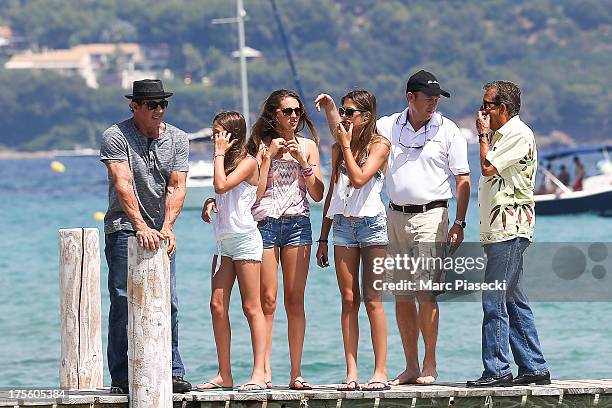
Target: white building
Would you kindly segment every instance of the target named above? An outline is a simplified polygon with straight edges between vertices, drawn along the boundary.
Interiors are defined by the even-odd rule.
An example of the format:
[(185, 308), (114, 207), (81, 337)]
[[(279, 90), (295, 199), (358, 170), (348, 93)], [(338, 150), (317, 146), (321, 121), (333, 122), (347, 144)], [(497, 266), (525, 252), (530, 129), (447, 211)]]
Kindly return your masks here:
[[(5, 69), (22, 69), (51, 70), (68, 75), (79, 75), (83, 77), (87, 85), (92, 88), (99, 88), (99, 77), (110, 68), (114, 68), (123, 76), (122, 71), (134, 72), (136, 64), (142, 62), (143, 56), (139, 44), (133, 43), (120, 43), (118, 44), (87, 44), (79, 45), (70, 49), (51, 50), (40, 53), (26, 53), (13, 55), (5, 65)], [(116, 68), (111, 66), (111, 64), (117, 64)]]

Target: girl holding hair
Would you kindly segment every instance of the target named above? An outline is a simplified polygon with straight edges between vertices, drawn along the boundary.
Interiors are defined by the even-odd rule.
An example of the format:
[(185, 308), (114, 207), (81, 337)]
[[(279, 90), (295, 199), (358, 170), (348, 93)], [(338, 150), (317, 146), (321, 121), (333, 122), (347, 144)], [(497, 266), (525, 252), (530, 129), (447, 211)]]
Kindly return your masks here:
[[(292, 91), (281, 89), (271, 93), (264, 103), (260, 114), (254, 125), (248, 145), (250, 150), (259, 152), (257, 156), (261, 161), (261, 170), (256, 203), (251, 209), (263, 239), (263, 258), (261, 274), (261, 300), (266, 322), (267, 337), (265, 357), (265, 379), (268, 387), (272, 388), (272, 376), (270, 364), (273, 324), (278, 286), (278, 267), (280, 259), (283, 277), (284, 301), (288, 324), (288, 334), (291, 369), (289, 387), (298, 390), (312, 389), (311, 385), (302, 378), (301, 363), (305, 331), (304, 294), (309, 266), (312, 237), (308, 195), (315, 201), (322, 201), (324, 188), (321, 176), (317, 133), (298, 94)], [(307, 139), (299, 134), (306, 124), (313, 138)]]
[[(327, 94), (320, 94), (314, 102), (318, 111), (323, 107), (336, 142), (332, 147), (332, 170), (329, 190), (326, 197), (324, 208), (324, 215), (316, 258), (319, 266), (328, 267), (328, 236), (333, 224), (334, 259), (338, 283), (342, 299), (341, 323), (347, 371), (346, 380), (337, 389), (344, 391), (358, 390), (377, 391), (389, 389), (387, 382), (386, 355), (387, 351), (386, 321), (380, 291), (374, 290), (374, 281), (378, 278), (373, 271), (374, 259), (386, 257), (387, 235), (385, 207), (380, 197), (390, 148), (388, 140), (376, 134), (376, 98), (366, 90), (354, 90), (342, 97), (342, 107), (337, 111), (333, 99)], [(362, 284), (364, 301), (369, 320), (375, 360), (374, 374), (365, 386), (360, 387), (358, 379), (357, 354), (359, 329), (358, 324), (358, 313), (360, 306), (360, 265), (362, 270)]]
[(241, 113), (228, 111), (219, 113), (213, 120), (214, 156), (214, 179), (215, 199), (209, 199), (205, 202), (202, 217), (205, 222), (211, 222), (209, 209), (213, 206), (217, 214), (214, 226), (215, 237), (217, 241), (217, 254), (213, 257), (210, 304), (219, 368), (217, 375), (205, 383), (196, 385), (197, 390), (231, 390), (233, 386), (230, 354), (231, 330), (228, 312), (230, 297), (234, 282), (237, 277), (242, 301), (242, 307), (249, 324), (254, 358), (253, 370), (249, 381), (237, 389), (241, 391), (251, 391), (266, 390), (264, 375), (264, 361), (266, 349), (266, 322), (262, 311), (260, 297), (260, 270), (263, 248), (261, 237), (257, 229), (257, 224), (251, 214), (251, 208), (256, 199), (259, 179), (259, 162), (253, 155), (246, 152), (246, 123)]

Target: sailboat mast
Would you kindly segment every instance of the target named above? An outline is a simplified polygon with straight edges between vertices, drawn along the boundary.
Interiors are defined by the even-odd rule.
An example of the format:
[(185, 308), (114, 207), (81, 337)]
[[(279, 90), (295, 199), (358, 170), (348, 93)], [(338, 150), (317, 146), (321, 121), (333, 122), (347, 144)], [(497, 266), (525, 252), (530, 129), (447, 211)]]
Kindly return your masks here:
[(237, 0), (237, 19), (239, 43), (240, 72), (241, 82), (242, 109), (244, 118), (246, 122), (247, 129), (250, 129), (249, 111), (248, 88), (247, 69), (246, 64), (245, 45), (245, 41), (244, 18), (246, 14), (243, 5), (243, 0)]
[(270, 0), (273, 11), (274, 16), (279, 30), (281, 38), (290, 67), (296, 87), (301, 99), (305, 101), (305, 96), (302, 89), (300, 78), (299, 74), (296, 68), (291, 50), (288, 39), (286, 35), (282, 21), (275, 0)]

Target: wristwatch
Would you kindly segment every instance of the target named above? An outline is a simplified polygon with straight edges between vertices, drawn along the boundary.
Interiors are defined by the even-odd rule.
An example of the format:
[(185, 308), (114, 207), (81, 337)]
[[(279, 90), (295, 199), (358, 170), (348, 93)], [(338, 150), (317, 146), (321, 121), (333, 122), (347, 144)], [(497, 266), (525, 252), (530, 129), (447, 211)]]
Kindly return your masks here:
[(465, 229), (466, 225), (467, 225), (465, 221), (463, 220), (456, 220), (455, 219), (454, 224), (458, 225), (463, 229)]
[(489, 132), (485, 132), (481, 133), (478, 134), (478, 138), (479, 140), (485, 137), (487, 137), (487, 139), (490, 135), (490, 130)]

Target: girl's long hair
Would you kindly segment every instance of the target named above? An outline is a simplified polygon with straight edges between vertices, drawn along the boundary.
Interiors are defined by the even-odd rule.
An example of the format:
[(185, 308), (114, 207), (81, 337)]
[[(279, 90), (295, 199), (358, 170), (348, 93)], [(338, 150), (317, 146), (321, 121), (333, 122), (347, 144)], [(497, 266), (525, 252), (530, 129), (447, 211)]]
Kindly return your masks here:
[(213, 120), (213, 124), (216, 123), (224, 128), (229, 133), (231, 133), (230, 140), (238, 140), (225, 154), (224, 161), (224, 169), (226, 175), (230, 174), (247, 155), (246, 142), (246, 134), (247, 132), (245, 119), (241, 113), (234, 111), (224, 111), (217, 114)]
[(260, 114), (252, 128), (251, 135), (247, 144), (247, 150), (251, 155), (256, 156), (262, 141), (268, 142), (275, 138), (280, 137), (277, 130), (279, 124), (276, 118), (276, 111), (281, 105), (282, 100), (289, 97), (297, 100), (302, 111), (297, 127), (294, 133), (298, 133), (303, 130), (305, 125), (308, 126), (310, 132), (313, 139), (318, 146), (319, 139), (317, 132), (312, 122), (308, 116), (307, 112), (298, 94), (294, 91), (283, 89), (272, 91), (264, 103)]
[[(353, 90), (341, 98), (342, 106), (347, 99), (351, 99), (358, 110), (364, 111), (370, 113), (370, 120), (365, 123), (358, 134), (353, 134), (351, 142), (351, 151), (358, 165), (363, 165), (363, 162), (367, 156), (370, 144), (381, 141), (388, 142), (385, 138), (377, 134), (376, 125), (376, 99), (374, 95), (365, 90)], [(334, 167), (335, 175), (335, 182), (339, 178), (340, 167), (344, 160), (344, 149), (341, 150), (339, 158)]]

